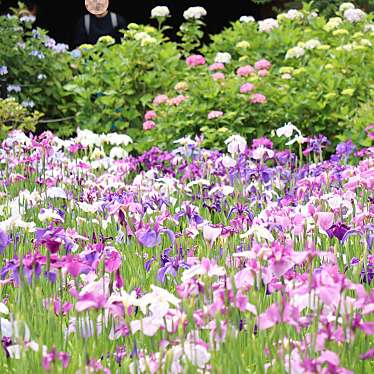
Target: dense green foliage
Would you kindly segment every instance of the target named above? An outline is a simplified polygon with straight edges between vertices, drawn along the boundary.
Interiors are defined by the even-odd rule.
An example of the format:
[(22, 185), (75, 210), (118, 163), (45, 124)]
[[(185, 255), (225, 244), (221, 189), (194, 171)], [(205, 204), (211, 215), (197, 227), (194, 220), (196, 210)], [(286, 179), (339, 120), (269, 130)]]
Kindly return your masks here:
[[(130, 24), (121, 43), (112, 45), (111, 37), (103, 37), (95, 46), (85, 45), (69, 53), (63, 45), (57, 44), (41, 30), (32, 30), (29, 20), (1, 16), (0, 25), (3, 35), (0, 52), (0, 68), (7, 68), (0, 77), (8, 86), (8, 94), (31, 109), (46, 113), (46, 120), (41, 129), (51, 128), (61, 136), (72, 136), (78, 127), (103, 132), (118, 131), (127, 133), (136, 140), (133, 151), (142, 152), (156, 144), (168, 149), (175, 137), (203, 135), (203, 145), (221, 147), (223, 139), (235, 133), (245, 135), (248, 139), (270, 133), (274, 129), (287, 122), (293, 122), (305, 133), (326, 135), (335, 144), (341, 140), (352, 139), (358, 144), (369, 145), (364, 129), (373, 122), (373, 73), (374, 69), (372, 13), (365, 14), (348, 3), (342, 5), (335, 16), (329, 19), (316, 14), (313, 4), (305, 5), (301, 11), (293, 10), (279, 14), (277, 18), (258, 22), (244, 17), (219, 34), (211, 36), (210, 44), (199, 47), (204, 25), (203, 19), (188, 19), (179, 29), (180, 43), (172, 42), (165, 37), (165, 17), (159, 20), (159, 28)], [(270, 64), (266, 69), (254, 68), (251, 72), (238, 76), (237, 71), (264, 59)], [(208, 67), (221, 59), (223, 53), (225, 57), (219, 71)], [(153, 100), (158, 95), (167, 95), (167, 100), (156, 106)], [(240, 91), (243, 84), (254, 85), (244, 93)], [(253, 103), (253, 94), (261, 94), (259, 102)], [(63, 117), (61, 121), (48, 123), (48, 119)], [(144, 118), (148, 110), (153, 110), (152, 115)], [(201, 60), (195, 65), (196, 54)]]

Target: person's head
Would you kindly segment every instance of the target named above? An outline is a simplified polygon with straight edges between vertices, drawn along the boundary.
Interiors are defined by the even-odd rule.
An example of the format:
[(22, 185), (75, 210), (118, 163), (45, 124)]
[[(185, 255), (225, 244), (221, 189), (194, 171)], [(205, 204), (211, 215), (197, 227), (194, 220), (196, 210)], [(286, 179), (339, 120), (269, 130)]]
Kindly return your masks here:
[(85, 0), (85, 5), (88, 11), (92, 14), (98, 17), (105, 15), (107, 12), (109, 4), (109, 0)]
[(25, 0), (25, 4), (27, 8), (31, 15), (36, 16), (37, 14), (37, 5), (36, 1), (30, 0)]

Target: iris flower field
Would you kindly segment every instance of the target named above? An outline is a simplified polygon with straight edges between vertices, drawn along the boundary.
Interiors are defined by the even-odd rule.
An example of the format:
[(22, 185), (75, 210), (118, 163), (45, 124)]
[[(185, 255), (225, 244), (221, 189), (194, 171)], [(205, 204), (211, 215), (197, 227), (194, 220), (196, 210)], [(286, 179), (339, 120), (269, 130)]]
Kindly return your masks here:
[(1, 300), (0, 304), (2, 345), (0, 364), (2, 373), (292, 373), (373, 373), (374, 293), (371, 286), (374, 273), (374, 257), (371, 253), (374, 239), (374, 148), (359, 148), (349, 141), (338, 145), (333, 154), (324, 152), (329, 140), (323, 137), (304, 138), (303, 144), (292, 141), (302, 136), (296, 126), (288, 122), (273, 135), (284, 142), (283, 149), (274, 149), (271, 138), (258, 138), (249, 144), (238, 134), (227, 139), (225, 153), (202, 148), (200, 139), (183, 138), (175, 141), (173, 151), (163, 151), (155, 147), (138, 157), (126, 155), (126, 148), (133, 140), (126, 135), (117, 134), (99, 135), (83, 129), (75, 138), (63, 141), (48, 131), (36, 137), (15, 130), (3, 141), (0, 154), (1, 172), (0, 212)]

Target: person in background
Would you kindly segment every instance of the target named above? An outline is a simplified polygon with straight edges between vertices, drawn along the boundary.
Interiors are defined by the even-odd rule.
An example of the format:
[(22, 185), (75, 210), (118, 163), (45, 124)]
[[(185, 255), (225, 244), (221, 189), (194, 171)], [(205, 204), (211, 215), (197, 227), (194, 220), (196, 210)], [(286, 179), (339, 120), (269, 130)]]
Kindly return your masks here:
[(36, 1), (30, 0), (25, 0), (25, 4), (30, 14), (30, 15), (35, 17), (37, 16), (38, 8)]
[(126, 23), (123, 17), (117, 14), (108, 11), (109, 0), (85, 0), (85, 6), (89, 13), (80, 18), (75, 33), (74, 46), (77, 47), (82, 44), (95, 44), (100, 37), (106, 35), (110, 35), (118, 42), (120, 41), (122, 34), (118, 31), (125, 27)]

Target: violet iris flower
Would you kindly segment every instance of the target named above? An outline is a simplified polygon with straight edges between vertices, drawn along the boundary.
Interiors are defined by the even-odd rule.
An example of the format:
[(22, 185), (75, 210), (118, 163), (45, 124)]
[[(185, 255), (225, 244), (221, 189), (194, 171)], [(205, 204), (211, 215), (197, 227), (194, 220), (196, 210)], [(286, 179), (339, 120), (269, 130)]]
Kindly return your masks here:
[(3, 253), (6, 248), (9, 244), (10, 243), (10, 239), (7, 233), (1, 229), (0, 230), (0, 254)]
[(190, 266), (186, 263), (180, 259), (176, 257), (169, 257), (168, 254), (163, 254), (165, 255), (161, 255), (160, 268), (158, 272), (157, 278), (161, 283), (165, 283), (166, 275), (169, 274), (176, 278), (179, 268), (188, 269)]
[(144, 246), (148, 248), (152, 248), (161, 243), (161, 235), (159, 234), (165, 233), (167, 234), (169, 238), (173, 245), (174, 245), (175, 241), (175, 235), (170, 229), (162, 228), (160, 229), (149, 229), (145, 231), (141, 231), (136, 234), (138, 241)]
[(340, 240), (338, 241), (342, 241), (345, 235), (349, 230), (349, 227), (342, 223), (338, 223), (333, 225), (328, 229), (326, 231), (331, 239), (334, 236)]
[(179, 212), (175, 214), (174, 219), (179, 222), (180, 218), (186, 216), (190, 222), (192, 222), (191, 221), (197, 225), (203, 223), (203, 220), (201, 216), (193, 209), (188, 205), (184, 209)]

